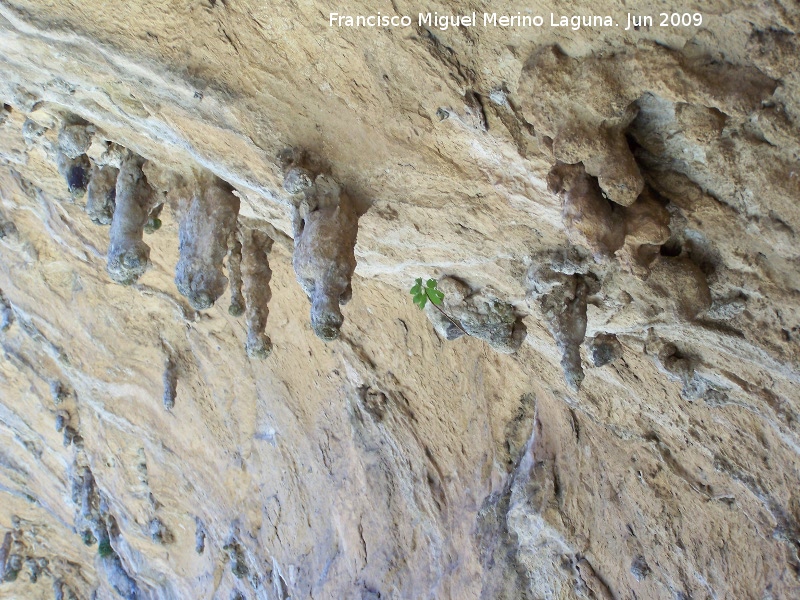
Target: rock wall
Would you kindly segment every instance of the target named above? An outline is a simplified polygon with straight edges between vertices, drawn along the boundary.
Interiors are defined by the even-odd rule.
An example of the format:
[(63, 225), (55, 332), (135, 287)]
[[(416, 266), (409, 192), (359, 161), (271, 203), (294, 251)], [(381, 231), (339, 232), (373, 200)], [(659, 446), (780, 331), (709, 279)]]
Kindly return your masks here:
[[(419, 27), (417, 12), (589, 15), (601, 10), (595, 2), (431, 4), (351, 2), (347, 13), (413, 15), (412, 27), (331, 28), (325, 3), (210, 0), (106, 2), (0, 0), (0, 440), (0, 598), (676, 598), (792, 598), (800, 596), (800, 356), (800, 253), (800, 7), (793, 1), (608, 2), (601, 8), (623, 27)], [(407, 291), (418, 277), (438, 281), (449, 317), (415, 307)], [(660, 11), (703, 13), (700, 27), (658, 27)], [(654, 25), (625, 32), (626, 13), (654, 15)], [(287, 172), (286, 148), (304, 151), (308, 163)]]

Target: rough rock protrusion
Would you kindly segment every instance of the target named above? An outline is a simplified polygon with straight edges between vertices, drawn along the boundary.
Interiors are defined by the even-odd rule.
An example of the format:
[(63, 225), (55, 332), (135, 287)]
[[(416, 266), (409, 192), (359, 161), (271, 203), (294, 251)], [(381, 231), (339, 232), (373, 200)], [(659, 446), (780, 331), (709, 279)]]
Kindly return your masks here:
[(0, 239), (8, 238), (13, 239), (17, 237), (18, 233), (17, 229), (14, 223), (6, 218), (0, 212)]
[(285, 190), (292, 194), (303, 194), (295, 204), (293, 218), (294, 245), (293, 264), (297, 279), (311, 301), (311, 324), (316, 335), (327, 342), (337, 338), (344, 319), (340, 309), (352, 296), (351, 280), (356, 264), (354, 249), (357, 235), (358, 217), (350, 199), (333, 178), (327, 175), (318, 175), (312, 180), (311, 172), (303, 167), (294, 153), (284, 153), (283, 158)]
[[(93, 165), (104, 167), (111, 167), (119, 169), (123, 160), (128, 153), (127, 149), (120, 145), (108, 140), (101, 139), (99, 135), (95, 134), (86, 152)], [(148, 181), (152, 185), (150, 174), (146, 172), (146, 168), (144, 168)]]
[(100, 501), (93, 475), (89, 466), (76, 466), (78, 473), (73, 481), (73, 501), (79, 508), (75, 522), (76, 528), (81, 534), (85, 545), (93, 545), (98, 539), (98, 530), (101, 524), (101, 516), (99, 511)]
[(60, 406), (69, 397), (70, 393), (69, 389), (63, 384), (59, 380), (55, 380), (50, 382), (50, 389), (51, 397), (55, 406)]
[(29, 532), (23, 532), (20, 518), (15, 515), (11, 515), (11, 531), (5, 533), (0, 551), (0, 583), (16, 581), (24, 566), (28, 567), (31, 583), (35, 583), (42, 570), (48, 565), (45, 558), (38, 559), (31, 555), (32, 549), (30, 543), (26, 543)]
[(75, 521), (76, 529), (81, 532), (84, 543), (88, 546), (98, 543), (98, 554), (110, 585), (124, 600), (137, 600), (140, 596), (138, 587), (135, 581), (126, 570), (119, 555), (112, 545), (112, 541), (119, 536), (119, 528), (114, 517), (110, 514), (107, 503), (98, 490), (94, 477), (83, 453), (79, 453), (74, 467), (77, 473), (73, 483), (73, 500), (79, 508)]
[(13, 310), (11, 304), (2, 291), (0, 289), (0, 331), (7, 331), (11, 326), (14, 319)]
[(144, 158), (129, 152), (122, 162), (116, 184), (115, 197), (116, 205), (111, 224), (107, 271), (113, 280), (124, 285), (133, 284), (148, 269), (150, 248), (143, 240), (145, 226), (156, 203), (156, 198), (142, 171)]
[(177, 363), (171, 355), (166, 360), (163, 376), (163, 405), (168, 410), (174, 408), (177, 393), (178, 371)]
[(599, 576), (589, 561), (585, 557), (577, 556), (572, 560), (577, 577), (576, 588), (593, 599), (600, 600), (614, 600), (615, 596), (611, 591), (608, 586)]
[(524, 341), (527, 331), (522, 319), (518, 318), (512, 305), (501, 301), (489, 294), (479, 292), (473, 293), (467, 285), (456, 278), (445, 276), (438, 281), (438, 289), (445, 294), (441, 308), (455, 323), (450, 320), (430, 302), (426, 304), (425, 311), (438, 333), (447, 340), (454, 340), (465, 334), (484, 340), (496, 351), (507, 354), (515, 353)]
[(89, 126), (78, 124), (70, 124), (63, 127), (59, 133), (56, 154), (57, 169), (65, 180), (71, 194), (80, 196), (85, 193), (89, 179), (91, 164), (86, 154), (91, 142), (93, 133)]
[(47, 130), (47, 128), (28, 117), (23, 124), (22, 129), (22, 134), (25, 144), (30, 147), (36, 146), (36, 145), (41, 143), (46, 151), (52, 150), (51, 144), (45, 137)]
[(195, 533), (195, 552), (200, 555), (203, 554), (205, 549), (206, 533), (205, 527), (199, 517), (195, 517), (196, 530)]
[(110, 554), (101, 558), (109, 583), (116, 592), (125, 600), (138, 600), (140, 597), (139, 589), (134, 579), (129, 575), (124, 566), (120, 557), (117, 552), (112, 550)]
[(684, 399), (692, 401), (702, 399), (713, 404), (725, 402), (728, 395), (696, 371), (699, 364), (698, 358), (680, 350), (676, 345), (654, 335), (651, 330), (645, 349), (647, 354), (653, 357), (655, 363), (662, 372), (670, 379), (682, 384), (681, 395)]
[(63, 432), (63, 444), (65, 448), (72, 444), (81, 445), (83, 440), (78, 432), (77, 428), (72, 425), (72, 421), (70, 413), (64, 409), (56, 411), (55, 424), (56, 431)]
[(239, 238), (239, 229), (238, 228), (228, 236), (228, 272), (230, 280), (231, 298), (228, 310), (229, 314), (236, 317), (241, 316), (245, 310), (245, 302), (242, 291), (242, 244)]
[(712, 299), (706, 275), (698, 265), (687, 257), (661, 257), (654, 263), (646, 280), (646, 291), (650, 297), (644, 300), (653, 303), (660, 303), (665, 314), (669, 314), (673, 318), (690, 321), (697, 318), (711, 307)]
[(175, 282), (181, 294), (185, 296), (196, 310), (209, 309), (225, 291), (228, 281), (223, 272), (223, 264), (228, 248), (229, 237), (235, 230), (240, 203), (239, 199), (227, 183), (208, 173), (204, 173), (197, 176), (197, 185), (190, 199), (183, 202), (179, 231), (180, 257), (176, 269)]
[(622, 346), (615, 335), (611, 334), (600, 334), (590, 339), (587, 345), (593, 367), (602, 367), (615, 361), (621, 357), (623, 353)]
[(557, 163), (546, 177), (549, 190), (560, 197), (562, 202), (561, 215), (570, 243), (589, 249), (597, 262), (616, 256), (626, 270), (640, 277), (646, 277), (658, 257), (662, 245), (670, 239), (670, 214), (666, 207), (654, 197), (649, 189), (644, 189), (639, 198), (628, 206), (617, 206), (605, 198), (596, 178), (589, 175), (581, 163), (571, 164)]
[(87, 200), (85, 210), (87, 214), (94, 223), (100, 225), (110, 225), (113, 218), (116, 202), (116, 184), (120, 169), (110, 166), (101, 166), (93, 165), (90, 172), (90, 177), (87, 192)]
[(546, 323), (562, 354), (561, 364), (568, 384), (572, 389), (578, 390), (584, 378), (584, 374), (581, 363), (580, 346), (585, 337), (587, 325), (587, 297), (589, 293), (590, 276), (562, 273), (553, 270), (551, 266), (541, 264), (532, 266), (527, 276), (532, 296), (538, 300)]
[(629, 206), (635, 202), (643, 190), (645, 182), (625, 137), (625, 127), (636, 117), (636, 112), (632, 111), (620, 122), (612, 125), (605, 123), (595, 130), (588, 131), (583, 127), (575, 127), (573, 123), (559, 131), (553, 141), (553, 152), (558, 160), (570, 163), (583, 162), (587, 173), (597, 179), (599, 187), (607, 198), (618, 205)]
[(625, 269), (641, 277), (646, 277), (650, 267), (659, 255), (660, 247), (670, 239), (670, 213), (653, 195), (649, 189), (644, 189), (636, 201), (625, 207), (616, 205), (605, 198), (596, 178), (590, 175), (581, 163), (575, 164), (557, 163), (548, 174), (548, 185), (550, 192), (559, 195), (562, 201), (562, 220), (569, 240), (573, 244), (587, 248), (598, 262), (615, 255)]
[(596, 179), (588, 174), (582, 164), (571, 164), (557, 163), (551, 170), (548, 176), (548, 187), (551, 192), (559, 195), (562, 201), (562, 220), (571, 243), (582, 246), (590, 250), (597, 260), (613, 255), (623, 244), (625, 233), (624, 225), (621, 215), (604, 196)]
[(650, 268), (658, 258), (662, 245), (669, 241), (671, 233), (670, 226), (670, 213), (653, 195), (649, 189), (645, 189), (636, 202), (620, 210), (624, 225), (625, 237), (623, 246), (616, 254), (624, 268), (637, 276), (646, 277)]
[(174, 543), (174, 536), (171, 531), (163, 521), (158, 517), (153, 517), (148, 524), (148, 530), (152, 541), (161, 545), (170, 544)]
[(69, 124), (63, 126), (58, 135), (58, 147), (61, 152), (72, 158), (76, 158), (81, 155), (85, 155), (91, 143), (94, 133), (92, 127), (82, 124)]
[(635, 579), (640, 582), (646, 579), (652, 572), (644, 556), (638, 555), (633, 560), (631, 564), (630, 571)]
[(11, 552), (13, 538), (11, 532), (6, 532), (4, 536), (2, 545), (0, 545), (0, 582), (7, 581), (6, 576), (8, 568), (8, 562)]
[(231, 564), (231, 570), (234, 576), (238, 579), (244, 578), (250, 574), (250, 569), (248, 567), (244, 549), (236, 538), (232, 538), (227, 544), (223, 546), (223, 550), (227, 551), (228, 553)]
[(270, 282), (272, 275), (268, 258), (274, 241), (264, 232), (250, 228), (242, 230), (242, 243), (243, 251), (241, 268), (246, 311), (247, 335), (246, 350), (248, 355), (252, 357), (266, 358), (272, 352), (272, 344), (270, 338), (265, 334), (265, 330), (269, 312), (268, 304), (271, 298)]
[(56, 412), (55, 423), (55, 427), (57, 432), (62, 432), (66, 426), (68, 426), (70, 422), (70, 416), (68, 412), (64, 410), (59, 410)]
[(54, 600), (78, 600), (77, 596), (69, 586), (60, 579), (55, 579), (53, 583), (54, 595)]

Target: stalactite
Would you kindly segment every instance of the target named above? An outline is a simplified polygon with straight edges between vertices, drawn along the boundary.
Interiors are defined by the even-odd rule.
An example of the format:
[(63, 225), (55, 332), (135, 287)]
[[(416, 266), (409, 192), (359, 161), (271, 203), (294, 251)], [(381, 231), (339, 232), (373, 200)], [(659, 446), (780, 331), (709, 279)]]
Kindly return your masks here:
[(229, 238), (235, 229), (240, 203), (228, 184), (209, 174), (198, 176), (198, 184), (191, 198), (183, 202), (179, 233), (180, 257), (176, 270), (175, 282), (179, 290), (196, 310), (209, 309), (222, 294), (227, 286), (228, 280), (223, 273), (223, 262), (227, 251)]
[(554, 271), (551, 265), (542, 264), (533, 266), (528, 275), (528, 280), (531, 290), (531, 295), (539, 301), (544, 319), (562, 355), (561, 363), (567, 383), (575, 390), (579, 389), (585, 376), (581, 365), (580, 348), (586, 334), (587, 322), (587, 300), (590, 290), (590, 285), (596, 283), (592, 276), (573, 273), (565, 273)]
[(119, 170), (111, 166), (101, 166), (93, 165), (90, 172), (90, 177), (87, 192), (87, 199), (85, 211), (94, 223), (102, 225), (110, 225), (112, 221), (116, 203), (116, 186)]
[(174, 408), (177, 392), (178, 371), (176, 362), (172, 356), (169, 356), (166, 361), (163, 376), (163, 405), (168, 410)]
[(116, 185), (116, 205), (111, 224), (107, 271), (113, 280), (127, 286), (138, 280), (148, 267), (150, 248), (143, 240), (144, 229), (150, 214), (156, 203), (156, 197), (152, 189), (148, 184), (142, 171), (143, 159), (137, 155), (129, 153), (122, 162)]
[(230, 280), (231, 296), (230, 306), (228, 310), (231, 315), (237, 317), (243, 315), (245, 308), (245, 302), (242, 293), (242, 244), (239, 238), (240, 232), (238, 224), (236, 230), (231, 233), (228, 238), (228, 271)]
[(294, 242), (293, 265), (298, 281), (311, 301), (311, 324), (316, 335), (327, 342), (337, 338), (344, 319), (339, 307), (349, 301), (352, 294), (351, 280), (356, 264), (354, 252), (358, 223), (358, 218), (351, 201), (334, 179), (326, 175), (318, 175), (311, 184), (310, 172), (295, 161), (287, 160), (284, 164), (285, 171), (284, 188), (290, 193), (304, 195), (296, 203), (293, 216)]
[(14, 319), (13, 310), (11, 304), (0, 289), (0, 331), (4, 331), (9, 329), (13, 323)]
[(89, 180), (91, 165), (89, 159), (85, 154), (91, 142), (92, 132), (88, 126), (74, 124), (72, 125), (65, 125), (59, 133), (56, 157), (58, 171), (64, 178), (71, 194), (78, 195), (85, 193)]
[(264, 333), (269, 313), (268, 304), (271, 298), (270, 282), (272, 275), (268, 259), (273, 244), (273, 240), (265, 233), (254, 229), (244, 229), (243, 234), (242, 276), (246, 309), (247, 336), (246, 349), (249, 356), (254, 357), (265, 358), (272, 352), (272, 344), (270, 338)]

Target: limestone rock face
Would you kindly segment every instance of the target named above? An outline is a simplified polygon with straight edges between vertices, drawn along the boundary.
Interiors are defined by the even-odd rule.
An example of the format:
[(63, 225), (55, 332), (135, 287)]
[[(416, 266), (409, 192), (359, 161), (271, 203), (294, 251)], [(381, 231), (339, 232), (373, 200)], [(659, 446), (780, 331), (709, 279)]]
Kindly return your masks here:
[[(519, 2), (458, 3), (457, 13), (477, 12), (479, 25), (442, 28), (417, 23), (418, 2), (348, 2), (348, 14), (410, 15), (411, 27), (330, 27), (328, 3), (207, 0), (104, 2), (3, 0), (0, 8), (0, 599), (477, 598), (800, 598), (800, 66), (800, 6), (790, 1), (678, 3), (551, 1), (541, 27), (482, 27), (482, 10), (517, 16)], [(341, 257), (351, 289), (336, 289), (333, 322), (312, 328), (311, 300), (295, 278), (296, 197), (318, 180), (348, 202), (344, 245), (330, 219), (314, 224)], [(407, 293), (417, 278), (460, 281), (470, 297), (491, 299), (464, 317), (526, 334), (503, 354), (469, 334), (447, 343)], [(594, 15), (607, 10), (620, 27), (550, 27), (550, 15)], [(318, 162), (283, 186), (281, 151), (302, 148)], [(659, 12), (702, 11), (702, 25), (661, 27)], [(196, 180), (215, 182), (190, 221), (180, 224)], [(181, 236), (189, 245), (188, 282), (183, 295), (175, 284)], [(653, 16), (653, 25), (626, 30), (628, 13)], [(221, 210), (225, 218), (209, 223), (196, 216)], [(310, 237), (301, 243), (305, 257), (315, 255)]]

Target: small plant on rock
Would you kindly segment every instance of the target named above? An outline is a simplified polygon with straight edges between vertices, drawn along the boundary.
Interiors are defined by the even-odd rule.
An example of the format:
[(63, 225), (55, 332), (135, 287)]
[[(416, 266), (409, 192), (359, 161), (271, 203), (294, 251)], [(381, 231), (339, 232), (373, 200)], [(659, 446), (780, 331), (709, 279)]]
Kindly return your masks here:
[(413, 297), (413, 302), (423, 310), (429, 299), (435, 306), (440, 306), (444, 298), (444, 293), (438, 290), (438, 285), (436, 280), (429, 278), (423, 288), (422, 278), (417, 278), (415, 284), (410, 291)]
[(100, 542), (98, 546), (98, 553), (101, 558), (106, 558), (111, 556), (114, 551), (111, 545), (110, 540), (106, 539)]
[(429, 300), (432, 306), (436, 309), (455, 326), (465, 334), (468, 335), (461, 325), (448, 315), (444, 311), (441, 307), (444, 299), (444, 293), (438, 289), (438, 285), (437, 281), (431, 278), (423, 285), (423, 278), (417, 278), (414, 286), (410, 289), (410, 293), (413, 297), (413, 301), (422, 311)]

